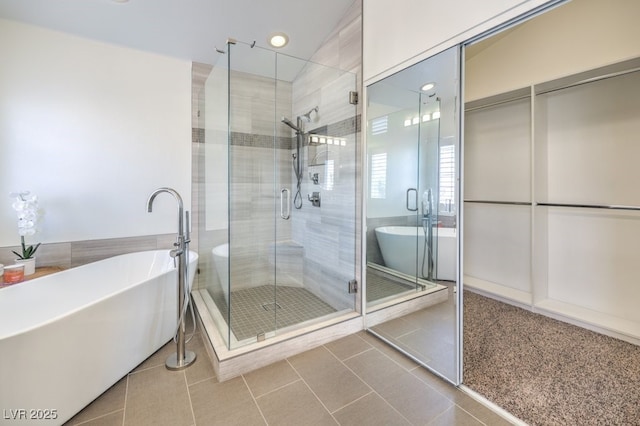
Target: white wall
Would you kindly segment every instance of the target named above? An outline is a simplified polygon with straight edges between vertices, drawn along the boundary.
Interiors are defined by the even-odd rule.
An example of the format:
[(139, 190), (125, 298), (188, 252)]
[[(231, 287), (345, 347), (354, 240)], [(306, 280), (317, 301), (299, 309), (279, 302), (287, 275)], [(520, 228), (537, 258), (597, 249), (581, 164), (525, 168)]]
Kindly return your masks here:
[(227, 229), (229, 221), (228, 212), (228, 130), (228, 72), (226, 68), (214, 66), (205, 83), (204, 90), (205, 105), (204, 110), (205, 136), (205, 188), (206, 192), (203, 222), (206, 230), (220, 230)]
[(563, 5), (548, 13), (539, 16), (516, 27), (506, 37), (497, 37), (469, 47), (465, 67), (465, 102), (547, 81), (606, 65), (637, 56), (640, 27), (636, 22), (640, 12), (640, 3), (636, 0), (612, 0), (605, 2), (598, 0), (576, 0)]
[(190, 100), (191, 92), (190, 75), (191, 63), (93, 41), (20, 23), (0, 19), (0, 183), (0, 246), (18, 245), (15, 214), (7, 193), (18, 190), (29, 190), (38, 195), (45, 213), (41, 232), (34, 238), (43, 242), (58, 242), (171, 233), (177, 232), (176, 204), (168, 194), (158, 197), (152, 215), (146, 212), (146, 197), (159, 186), (171, 186), (181, 193), (186, 209), (190, 209), (191, 149)]
[(447, 0), (400, 0), (391, 2), (387, 0), (365, 0), (363, 5), (363, 79), (367, 85), (386, 76), (486, 31), (506, 21), (548, 2), (544, 0)]

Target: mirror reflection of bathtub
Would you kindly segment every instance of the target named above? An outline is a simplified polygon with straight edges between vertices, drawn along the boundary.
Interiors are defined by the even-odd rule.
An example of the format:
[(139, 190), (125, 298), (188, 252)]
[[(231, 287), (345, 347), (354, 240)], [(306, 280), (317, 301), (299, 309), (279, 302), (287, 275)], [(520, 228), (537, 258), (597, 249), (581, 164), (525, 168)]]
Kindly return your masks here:
[[(375, 228), (375, 232), (379, 247), (386, 267), (390, 268), (408, 275), (415, 276), (417, 270), (420, 277), (425, 244), (425, 235), (422, 227), (408, 226), (385, 226)], [(436, 280), (456, 281), (456, 228), (433, 227), (434, 240), (437, 236), (437, 245), (435, 249), (436, 265)]]

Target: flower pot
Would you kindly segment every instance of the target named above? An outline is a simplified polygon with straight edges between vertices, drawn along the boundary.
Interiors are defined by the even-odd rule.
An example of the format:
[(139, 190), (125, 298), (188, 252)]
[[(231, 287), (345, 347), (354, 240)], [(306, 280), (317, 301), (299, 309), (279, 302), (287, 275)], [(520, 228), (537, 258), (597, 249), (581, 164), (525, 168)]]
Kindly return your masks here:
[(24, 259), (16, 259), (15, 263), (24, 265), (24, 276), (26, 276), (31, 275), (35, 273), (35, 269), (36, 261), (35, 256), (34, 258)]

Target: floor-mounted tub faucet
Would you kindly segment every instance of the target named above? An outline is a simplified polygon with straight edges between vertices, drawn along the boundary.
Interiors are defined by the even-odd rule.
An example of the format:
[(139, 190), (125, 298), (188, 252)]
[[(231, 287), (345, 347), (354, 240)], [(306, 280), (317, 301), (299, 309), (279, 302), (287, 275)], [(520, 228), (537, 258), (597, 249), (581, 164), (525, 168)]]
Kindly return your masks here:
[[(433, 196), (432, 189), (428, 188), (423, 194), (422, 205), (422, 225), (425, 239), (421, 272), (423, 278), (430, 280), (434, 280), (433, 273), (434, 266), (433, 251)], [(424, 274), (425, 261), (425, 257), (427, 257), (427, 267), (428, 272)]]
[[(151, 213), (154, 200), (158, 194), (165, 192), (173, 195), (178, 204), (178, 231), (176, 243), (174, 243), (175, 249), (170, 252), (171, 257), (178, 259), (178, 310), (177, 349), (176, 353), (168, 357), (165, 364), (167, 369), (172, 370), (180, 370), (185, 368), (192, 364), (196, 358), (196, 353), (185, 350), (185, 326), (184, 315), (186, 308), (185, 304), (186, 284), (188, 280), (188, 268), (189, 244), (190, 240), (189, 231), (189, 212), (184, 213), (183, 202), (181, 197), (178, 192), (171, 188), (161, 187), (154, 191), (149, 197), (147, 204), (147, 211)], [(184, 215), (186, 219), (186, 232), (183, 220)]]

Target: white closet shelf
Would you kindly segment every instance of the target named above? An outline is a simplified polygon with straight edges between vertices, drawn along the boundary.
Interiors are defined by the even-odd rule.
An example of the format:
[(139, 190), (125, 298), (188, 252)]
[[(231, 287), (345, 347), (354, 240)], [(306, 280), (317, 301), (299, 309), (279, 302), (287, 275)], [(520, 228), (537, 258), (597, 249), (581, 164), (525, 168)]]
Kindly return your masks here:
[(535, 303), (534, 311), (581, 327), (585, 328), (629, 342), (638, 345), (640, 344), (640, 323), (632, 320), (621, 318), (568, 303), (552, 299), (545, 299)]

